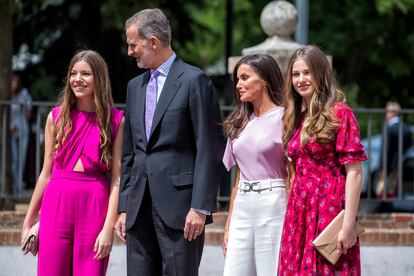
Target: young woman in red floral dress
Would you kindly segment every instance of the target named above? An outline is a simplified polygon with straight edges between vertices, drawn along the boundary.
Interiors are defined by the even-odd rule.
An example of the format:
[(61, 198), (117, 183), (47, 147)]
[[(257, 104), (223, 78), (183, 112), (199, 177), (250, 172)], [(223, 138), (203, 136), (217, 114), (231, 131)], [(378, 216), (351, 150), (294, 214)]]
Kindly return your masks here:
[[(360, 141), (358, 123), (350, 107), (344, 103), (344, 94), (336, 87), (331, 68), (325, 54), (318, 47), (310, 45), (297, 50), (290, 60), (285, 88), (286, 106), (283, 119), (284, 127), (283, 142), (287, 151), (292, 180), (281, 244), (279, 266), (279, 275), (361, 275), (359, 244), (354, 228), (360, 197), (362, 173), (362, 161), (367, 159)], [(345, 209), (344, 222), (338, 236), (338, 247), (343, 253), (336, 265), (332, 265), (319, 254), (311, 243), (342, 209)]]

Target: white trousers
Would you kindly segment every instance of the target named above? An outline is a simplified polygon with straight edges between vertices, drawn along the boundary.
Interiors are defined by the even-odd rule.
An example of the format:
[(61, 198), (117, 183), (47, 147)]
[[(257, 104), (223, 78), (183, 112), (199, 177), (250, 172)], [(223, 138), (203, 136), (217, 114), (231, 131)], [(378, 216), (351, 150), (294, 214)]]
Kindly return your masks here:
[(264, 276), (277, 275), (279, 253), (280, 243), (286, 208), (286, 196), (284, 187), (277, 187), (270, 190), (259, 191), (238, 191), (234, 201), (229, 230), (228, 245), (223, 276)]

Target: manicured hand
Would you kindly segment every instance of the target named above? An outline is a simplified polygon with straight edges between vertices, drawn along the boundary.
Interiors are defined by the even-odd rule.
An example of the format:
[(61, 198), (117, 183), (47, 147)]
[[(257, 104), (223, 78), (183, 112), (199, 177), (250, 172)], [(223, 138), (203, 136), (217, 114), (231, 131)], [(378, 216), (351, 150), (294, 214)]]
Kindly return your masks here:
[(94, 257), (95, 260), (104, 258), (110, 254), (112, 247), (114, 235), (113, 236), (113, 231), (112, 227), (107, 229), (103, 229), (99, 234), (95, 242), (94, 248), (94, 252), (96, 253)]
[(26, 236), (27, 236), (31, 228), (32, 227), (23, 226), (22, 231), (21, 238), (21, 240), (20, 244), (21, 248), (23, 248)]
[(222, 243), (223, 255), (226, 256), (228, 243), (228, 228), (226, 225), (224, 229), (224, 234)]
[(206, 217), (206, 215), (196, 211), (192, 209), (191, 208), (186, 217), (185, 225), (184, 230), (184, 238), (190, 241), (197, 238), (197, 237), (203, 233)]
[(119, 239), (125, 243), (126, 243), (126, 229), (125, 225), (126, 217), (126, 213), (121, 213), (118, 217), (117, 221), (114, 228), (115, 228), (116, 233)]
[(338, 242), (337, 247), (340, 252), (342, 252), (342, 254), (347, 254), (347, 251), (355, 245), (357, 241), (357, 236), (355, 231), (352, 227), (352, 229), (346, 229), (342, 228), (338, 235)]

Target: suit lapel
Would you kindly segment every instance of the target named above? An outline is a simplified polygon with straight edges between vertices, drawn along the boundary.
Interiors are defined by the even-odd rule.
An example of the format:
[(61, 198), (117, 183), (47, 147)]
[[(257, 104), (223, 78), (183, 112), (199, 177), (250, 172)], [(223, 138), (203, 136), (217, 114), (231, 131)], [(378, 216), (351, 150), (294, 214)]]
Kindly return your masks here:
[(176, 58), (172, 65), (168, 74), (155, 110), (150, 136), (150, 140), (154, 130), (160, 122), (170, 103), (176, 94), (178, 90), (181, 85), (181, 82), (179, 78), (182, 74), (184, 72), (183, 63), (180, 59)]
[(137, 103), (136, 105), (138, 109), (136, 113), (140, 115), (137, 119), (139, 118), (138, 126), (140, 130), (140, 133), (143, 133), (145, 143), (147, 143), (145, 127), (145, 112), (146, 92), (146, 88), (149, 81), (150, 75), (149, 71), (147, 71), (143, 77), (142, 82), (139, 86), (138, 88)]

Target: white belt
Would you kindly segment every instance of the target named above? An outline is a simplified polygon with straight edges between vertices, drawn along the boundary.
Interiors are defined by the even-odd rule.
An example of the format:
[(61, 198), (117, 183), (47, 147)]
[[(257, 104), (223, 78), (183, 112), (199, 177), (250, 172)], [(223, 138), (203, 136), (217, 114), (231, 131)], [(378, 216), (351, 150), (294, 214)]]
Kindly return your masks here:
[(254, 191), (258, 192), (266, 190), (270, 190), (271, 192), (272, 188), (275, 188), (279, 187), (281, 188), (285, 188), (285, 181), (282, 179), (268, 179), (264, 180), (253, 180), (255, 181), (240, 180), (238, 184), (238, 188), (240, 191), (247, 192)]

